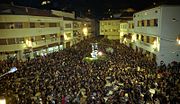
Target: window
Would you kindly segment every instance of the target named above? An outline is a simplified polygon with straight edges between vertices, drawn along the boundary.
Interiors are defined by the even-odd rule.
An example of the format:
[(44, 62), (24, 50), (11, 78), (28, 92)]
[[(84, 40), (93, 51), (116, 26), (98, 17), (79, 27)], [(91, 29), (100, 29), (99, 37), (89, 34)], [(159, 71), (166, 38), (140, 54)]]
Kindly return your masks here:
[(40, 22), (40, 25), (45, 25), (45, 23)]
[(144, 20), (141, 21), (141, 26), (144, 26)]
[(16, 43), (20, 44), (24, 43), (24, 38), (16, 38)]
[(65, 28), (71, 28), (71, 24), (69, 23), (70, 24), (65, 24)]
[(32, 23), (30, 23), (30, 28), (35, 28), (35, 23), (30, 22)]
[(43, 40), (47, 39), (45, 37), (45, 35), (41, 35), (41, 39)]
[(150, 26), (154, 26), (154, 19), (151, 19), (150, 22)]
[(138, 21), (138, 27), (141, 27), (142, 25), (142, 21)]
[(64, 39), (64, 35), (60, 35), (60, 40), (63, 41)]
[(17, 23), (13, 23), (15, 24), (15, 28), (23, 28), (23, 27), (22, 23), (18, 22), (15, 22)]
[(137, 41), (139, 39), (139, 35), (137, 33), (136, 39), (137, 37)]
[(57, 24), (55, 23), (49, 23), (49, 27), (57, 27)]
[(131, 24), (129, 22), (128, 27), (131, 28)]
[(154, 19), (154, 26), (158, 26), (158, 19)]
[(43, 39), (42, 38), (41, 36), (35, 36), (35, 41), (39, 41)]
[(35, 37), (31, 37), (30, 40), (31, 38), (31, 42), (35, 42)]
[(50, 34), (51, 41), (53, 41), (57, 40), (57, 34)]
[(156, 37), (150, 37), (150, 43), (153, 44), (154, 44), (154, 42), (156, 39)]
[(147, 20), (147, 26), (150, 26), (150, 20)]
[(50, 34), (51, 39), (52, 38), (56, 38), (57, 36), (57, 34)]
[(118, 32), (117, 29), (113, 29), (113, 32)]
[(132, 23), (132, 28), (134, 28), (134, 23)]
[(45, 27), (45, 23), (40, 22), (40, 28), (44, 28)]
[(141, 41), (144, 41), (144, 37), (145, 36), (141, 35)]
[(9, 46), (11, 44), (15, 44), (15, 38), (9, 38), (8, 41)]
[(6, 39), (0, 39), (0, 45), (7, 45)]
[(151, 42), (150, 41), (150, 37), (148, 35), (147, 37), (147, 43)]

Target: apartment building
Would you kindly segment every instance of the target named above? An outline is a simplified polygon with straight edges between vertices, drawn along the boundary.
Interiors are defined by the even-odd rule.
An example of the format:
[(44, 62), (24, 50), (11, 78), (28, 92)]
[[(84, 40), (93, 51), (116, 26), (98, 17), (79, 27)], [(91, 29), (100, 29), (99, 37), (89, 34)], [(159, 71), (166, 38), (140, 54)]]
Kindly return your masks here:
[[(62, 48), (67, 48), (73, 45), (73, 33), (74, 35), (73, 26), (73, 21), (76, 21), (75, 14), (74, 12), (72, 13), (65, 12), (52, 10), (51, 11), (45, 10), (41, 10), (33, 8), (16, 6), (10, 6), (8, 7), (1, 7), (0, 12), (0, 60), (3, 60), (11, 58), (15, 58), (19, 59), (24, 60), (28, 58), (32, 58), (38, 55), (46, 55), (47, 53), (51, 53), (57, 51), (64, 49)], [(84, 37), (84, 34), (78, 34), (81, 35)], [(82, 23), (85, 21), (79, 21)], [(91, 24), (90, 27), (88, 28), (91, 28)], [(91, 35), (93, 34), (88, 34)]]
[(136, 34), (136, 42), (133, 44), (135, 44), (138, 51), (142, 51), (143, 53), (147, 53), (151, 56), (155, 58), (156, 58), (157, 64), (160, 64), (160, 61), (163, 61), (167, 64), (173, 61), (180, 61), (180, 56), (179, 58), (180, 52), (180, 46), (177, 41), (178, 41), (180, 34), (180, 29), (179, 31), (180, 23), (180, 16), (179, 14), (180, 6), (173, 6), (167, 5), (163, 5), (150, 9), (141, 11), (134, 14), (133, 21), (135, 26), (134, 27), (134, 31)]
[(156, 61), (158, 65), (159, 65), (161, 61), (164, 61), (165, 65), (173, 61), (175, 61), (179, 62), (180, 60), (180, 28), (179, 30), (180, 24), (180, 16), (179, 14), (180, 6), (164, 5), (141, 11), (133, 14), (133, 20), (123, 19), (122, 18), (118, 20), (117, 19), (105, 20), (100, 20), (100, 35), (104, 35), (105, 36), (109, 39), (119, 39), (121, 43), (123, 43), (131, 47), (136, 51), (141, 52), (151, 59), (157, 60)]
[(104, 35), (106, 37), (111, 40), (114, 40), (119, 39), (120, 35), (119, 37), (120, 31), (119, 32), (120, 26), (120, 21), (122, 21), (118, 19), (116, 20), (100, 20), (100, 28), (99, 32), (100, 30), (100, 35)]

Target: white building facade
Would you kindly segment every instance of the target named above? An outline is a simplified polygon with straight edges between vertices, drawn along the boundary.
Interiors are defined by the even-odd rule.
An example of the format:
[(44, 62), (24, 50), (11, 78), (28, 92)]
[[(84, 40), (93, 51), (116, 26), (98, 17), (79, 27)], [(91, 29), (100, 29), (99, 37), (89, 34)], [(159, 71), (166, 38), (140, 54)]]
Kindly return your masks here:
[[(68, 48), (72, 46), (73, 44), (74, 38), (76, 39), (74, 35), (73, 26), (73, 21), (76, 21), (74, 12), (72, 13), (65, 12), (52, 10), (52, 11), (41, 10), (33, 8), (16, 6), (12, 6), (12, 8), (1, 9), (0, 12), (0, 60), (13, 59), (15, 58), (19, 60), (25, 60), (29, 58), (33, 58), (37, 56), (44, 55), (61, 50), (64, 48)], [(78, 34), (82, 37), (86, 37), (83, 33), (82, 34)], [(85, 23), (91, 23), (91, 21), (86, 21)], [(89, 29), (91, 29), (92, 25), (89, 25)], [(79, 21), (80, 23), (84, 23), (85, 22), (83, 21)], [(93, 34), (90, 30), (89, 35)], [(83, 30), (83, 27), (80, 27), (81, 30)], [(65, 18), (69, 18), (70, 19), (65, 19)]]
[(149, 53), (152, 57), (156, 58), (156, 61), (158, 65), (159, 65), (162, 60), (163, 62), (167, 64), (173, 61), (175, 61), (179, 62), (180, 60), (180, 46), (178, 43), (180, 35), (180, 28), (179, 30), (180, 24), (180, 16), (179, 12), (180, 10), (180, 6), (174, 6), (164, 5), (162, 6), (156, 7), (151, 9), (145, 10), (135, 13), (133, 17), (134, 27), (134, 33), (136, 34), (135, 41), (136, 50), (142, 51), (144, 53)]

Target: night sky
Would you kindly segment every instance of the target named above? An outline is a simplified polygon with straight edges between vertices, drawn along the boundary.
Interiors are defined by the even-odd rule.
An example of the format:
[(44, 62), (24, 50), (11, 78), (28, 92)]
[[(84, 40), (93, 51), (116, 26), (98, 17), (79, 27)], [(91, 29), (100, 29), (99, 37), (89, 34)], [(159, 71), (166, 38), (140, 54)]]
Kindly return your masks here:
[(86, 16), (94, 18), (100, 18), (108, 16), (108, 15), (121, 12), (123, 9), (132, 8), (138, 11), (149, 8), (151, 8), (154, 6), (160, 5), (163, 4), (180, 4), (180, 0), (48, 0), (52, 2), (50, 3), (42, 6), (41, 3), (44, 0), (0, 0), (0, 3), (9, 3), (9, 4), (13, 1), (14, 4), (17, 5), (32, 7), (43, 9), (51, 9), (69, 11), (74, 11), (76, 12), (78, 16)]

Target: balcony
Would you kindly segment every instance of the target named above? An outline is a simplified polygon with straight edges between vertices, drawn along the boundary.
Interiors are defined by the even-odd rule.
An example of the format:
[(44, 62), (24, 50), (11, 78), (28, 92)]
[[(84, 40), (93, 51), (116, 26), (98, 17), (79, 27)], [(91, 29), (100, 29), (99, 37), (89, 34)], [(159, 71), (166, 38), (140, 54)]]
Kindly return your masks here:
[(25, 45), (27, 44), (13, 44), (9, 45), (0, 45), (1, 49), (0, 47), (0, 52), (11, 51), (23, 50), (28, 47)]
[(13, 38), (18, 37), (16, 38), (20, 37), (23, 37), (36, 36), (48, 34), (53, 34), (58, 33), (60, 32), (60, 28), (58, 27), (50, 27), (46, 28), (29, 28), (15, 29), (0, 29), (0, 33), (2, 33), (0, 36), (0, 38)]
[(137, 40), (138, 41), (135, 41), (136, 46), (143, 48), (143, 49), (153, 53), (157, 53), (158, 51), (158, 47), (153, 44), (147, 43)]
[(32, 42), (32, 47), (35, 48), (33, 47), (38, 47), (47, 45), (56, 43), (60, 43), (60, 39), (58, 38), (54, 39), (48, 39), (34, 42)]

